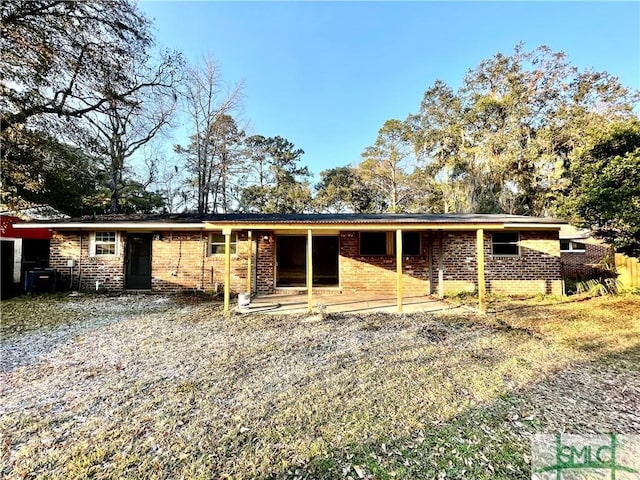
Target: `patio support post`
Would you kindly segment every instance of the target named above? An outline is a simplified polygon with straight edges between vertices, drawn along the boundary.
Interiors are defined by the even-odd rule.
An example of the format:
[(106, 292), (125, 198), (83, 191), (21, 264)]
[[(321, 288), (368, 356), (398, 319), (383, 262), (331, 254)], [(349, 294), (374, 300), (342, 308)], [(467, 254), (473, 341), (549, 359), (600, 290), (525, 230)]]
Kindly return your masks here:
[(486, 288), (485, 281), (484, 258), (484, 233), (483, 229), (477, 229), (477, 258), (478, 280), (478, 308), (479, 314), (483, 315), (486, 314)]
[(396, 233), (396, 266), (397, 280), (396, 282), (397, 290), (396, 294), (397, 298), (397, 312), (402, 314), (403, 306), (403, 265), (402, 258), (403, 260), (402, 230), (397, 228)]
[(230, 251), (231, 229), (224, 229), (223, 234), (225, 238), (225, 259), (224, 282), (224, 296), (223, 311), (225, 316), (228, 316), (230, 311), (230, 293), (231, 271), (231, 253)]
[(313, 307), (313, 251), (312, 234), (312, 230), (308, 228), (307, 233), (307, 251), (306, 272), (308, 303), (307, 308), (308, 312), (311, 312)]
[(429, 232), (428, 251), (427, 250), (428, 256), (428, 268), (429, 290), (429, 295), (433, 295), (434, 291), (433, 278), (433, 231)]
[(444, 296), (444, 264), (443, 241), (443, 232), (441, 229), (439, 232), (439, 246), (438, 251), (439, 255), (438, 260), (438, 298), (443, 300)]
[(252, 264), (253, 260), (252, 256), (253, 252), (252, 231), (250, 230), (248, 231), (247, 242), (247, 280), (246, 291), (250, 296), (252, 292)]

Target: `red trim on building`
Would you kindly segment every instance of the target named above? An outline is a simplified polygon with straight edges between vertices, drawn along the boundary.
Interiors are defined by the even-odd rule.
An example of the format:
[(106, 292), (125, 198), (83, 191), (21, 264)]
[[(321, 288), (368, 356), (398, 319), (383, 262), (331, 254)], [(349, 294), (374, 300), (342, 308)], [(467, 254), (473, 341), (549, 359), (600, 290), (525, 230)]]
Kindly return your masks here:
[(51, 240), (51, 231), (47, 228), (23, 229), (14, 229), (13, 226), (16, 223), (25, 221), (17, 217), (6, 215), (0, 215), (0, 237), (5, 238), (37, 239), (44, 240)]

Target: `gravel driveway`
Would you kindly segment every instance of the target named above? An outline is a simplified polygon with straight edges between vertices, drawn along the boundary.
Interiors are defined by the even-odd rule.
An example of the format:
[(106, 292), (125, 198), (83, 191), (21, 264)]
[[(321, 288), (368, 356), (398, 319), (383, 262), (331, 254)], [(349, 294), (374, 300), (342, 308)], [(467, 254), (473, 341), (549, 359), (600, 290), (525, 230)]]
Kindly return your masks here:
[[(9, 303), (2, 311), (4, 328), (0, 340), (0, 373), (7, 372), (19, 367), (33, 364), (56, 348), (73, 341), (74, 338), (102, 328), (144, 314), (150, 314), (167, 310), (171, 301), (167, 296), (127, 295), (115, 297), (93, 296), (84, 296), (70, 297), (64, 301), (64, 314), (67, 318), (48, 326), (47, 310), (38, 312), (39, 318), (28, 318), (27, 323), (17, 322), (18, 328), (11, 328), (5, 324), (14, 320), (17, 315), (25, 315), (25, 312), (14, 312), (15, 304)], [(58, 311), (52, 306), (52, 315), (57, 315)]]

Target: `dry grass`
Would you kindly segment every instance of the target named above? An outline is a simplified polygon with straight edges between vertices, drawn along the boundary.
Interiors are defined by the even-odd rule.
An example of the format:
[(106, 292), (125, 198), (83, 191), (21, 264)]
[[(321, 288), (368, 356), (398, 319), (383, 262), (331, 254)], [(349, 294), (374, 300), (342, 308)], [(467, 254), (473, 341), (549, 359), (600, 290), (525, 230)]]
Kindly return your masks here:
[[(640, 352), (640, 297), (561, 302), (548, 299), (492, 302), (494, 313), (484, 318), (475, 316), (389, 315), (306, 317), (235, 316), (224, 320), (217, 306), (140, 296), (132, 299), (79, 298), (72, 300), (50, 297), (2, 302), (2, 349), (13, 357), (0, 374), (0, 425), (4, 438), (4, 454), (0, 469), (7, 478), (433, 478), (529, 478), (529, 438), (534, 432), (576, 431), (640, 433)], [(34, 320), (45, 315), (60, 321), (26, 322), (26, 311)], [(24, 338), (42, 338), (34, 353)], [(24, 351), (28, 361), (17, 360)]]

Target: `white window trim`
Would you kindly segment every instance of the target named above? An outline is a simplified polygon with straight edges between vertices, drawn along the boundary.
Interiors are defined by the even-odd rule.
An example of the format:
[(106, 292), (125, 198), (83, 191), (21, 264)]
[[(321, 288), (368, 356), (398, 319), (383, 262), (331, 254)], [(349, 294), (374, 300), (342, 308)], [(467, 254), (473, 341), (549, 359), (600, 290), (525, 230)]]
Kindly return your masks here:
[[(98, 257), (115, 258), (120, 256), (120, 232), (111, 230), (102, 230), (98, 231), (90, 232), (89, 257)], [(96, 233), (101, 232), (115, 233), (115, 252), (112, 254), (96, 254)], [(112, 243), (110, 242), (100, 242), (103, 243)]]
[[(562, 248), (562, 241), (565, 241), (569, 243), (569, 250), (560, 248), (562, 253), (584, 253), (586, 252), (586, 246), (584, 243), (578, 242), (571, 240), (562, 240), (560, 244)], [(579, 243), (585, 247), (581, 248), (576, 248), (575, 245), (577, 244)]]
[[(521, 240), (521, 236), (520, 232), (508, 232), (517, 234), (517, 242), (495, 242), (495, 233), (506, 233), (504, 232), (493, 232), (491, 240), (491, 256), (494, 258), (519, 258), (521, 255), (521, 246), (520, 244)], [(513, 254), (498, 254), (494, 253), (494, 247), (496, 244), (501, 245), (516, 245), (517, 249), (517, 253)]]
[[(208, 256), (224, 256), (226, 253), (213, 253), (212, 249), (213, 245), (220, 245), (224, 246), (226, 242), (213, 242), (213, 236), (223, 234), (220, 232), (210, 232), (208, 240)], [(233, 247), (231, 255), (233, 256), (238, 254), (238, 232), (231, 232), (231, 240), (230, 245), (231, 247), (235, 246), (235, 252), (233, 252)]]

